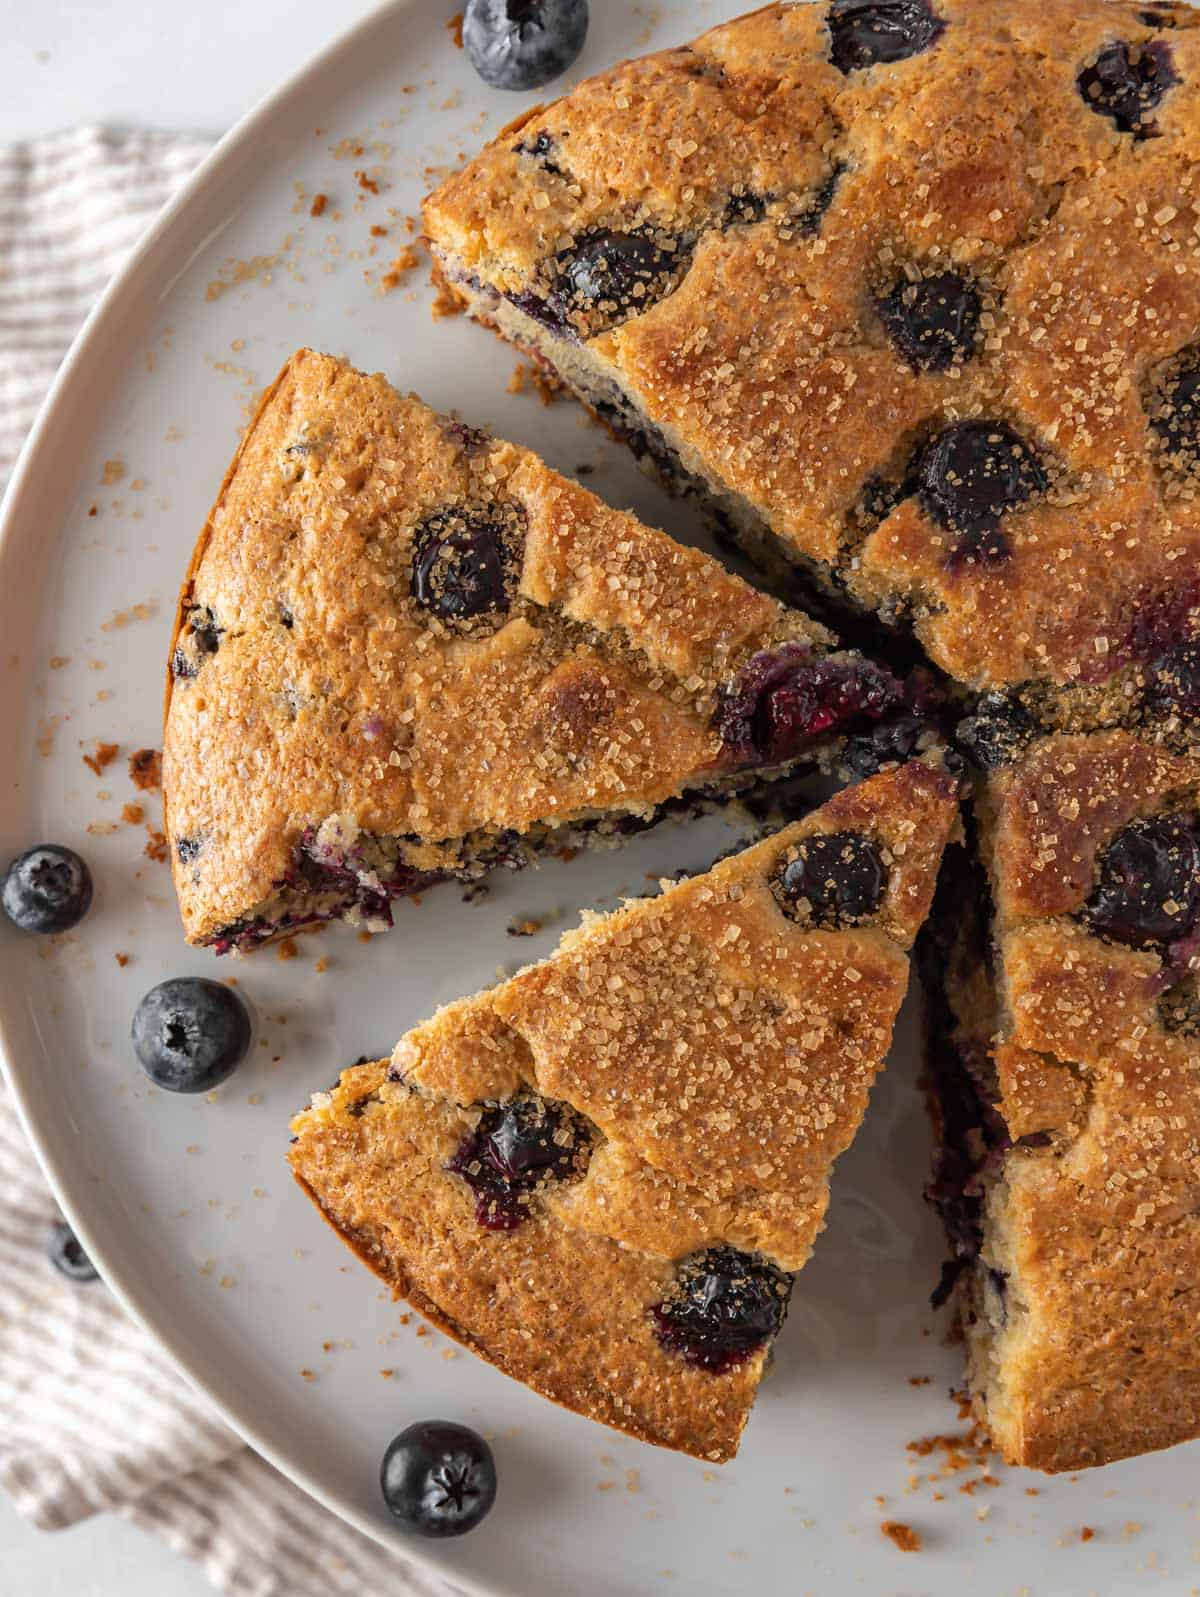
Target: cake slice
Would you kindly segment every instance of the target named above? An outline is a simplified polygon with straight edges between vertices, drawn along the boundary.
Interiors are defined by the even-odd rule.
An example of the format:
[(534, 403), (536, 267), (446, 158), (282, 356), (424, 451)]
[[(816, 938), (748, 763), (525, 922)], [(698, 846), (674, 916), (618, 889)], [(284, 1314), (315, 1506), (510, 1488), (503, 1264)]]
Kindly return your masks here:
[(390, 1060), (355, 1065), (293, 1121), (292, 1171), (335, 1229), (387, 1284), (459, 1341), (549, 1398), (637, 1437), (719, 1462), (733, 1456), (793, 1283), (824, 1220), (831, 1163), (855, 1135), (907, 984), (907, 950), (929, 907), (942, 849), (956, 821), (956, 779), (919, 759), (847, 789), (811, 815), (698, 875), (568, 933), (555, 955), (486, 993), (451, 1004), (403, 1037)]
[(390, 902), (451, 877), (471, 882), (495, 865), (521, 866), (537, 853), (621, 838), (665, 814), (696, 810), (802, 768), (844, 757), (858, 774), (918, 750), (934, 734), (919, 718), (925, 691), (836, 646), (820, 625), (760, 594), (707, 557), (605, 505), (525, 452), (441, 415), (333, 358), (301, 350), (268, 390), (237, 454), (191, 561), (171, 646), (164, 747), (165, 818), (186, 936), (225, 952), (342, 916), (377, 931), (391, 924)]
[(1116, 728), (1094, 734), (1042, 738), (989, 776), (976, 804), (976, 855), (951, 849), (921, 961), (931, 991), (929, 1085), (942, 1141), (930, 1193), (946, 1220), (953, 1251), (941, 1295), (952, 1294), (967, 1343), (975, 1408), (1009, 1461), (1052, 1471), (1073, 1470), (1164, 1447), (1200, 1434), (1200, 1003), (1200, 747), (1175, 746)]
[(675, 487), (697, 493), (752, 557), (844, 615), (847, 607), (916, 637), (939, 666), (975, 691), (1064, 690), (1093, 699), (1200, 628), (1200, 238), (1195, 227), (1200, 193), (1200, 12), (1120, 0), (822, 0), (761, 8), (682, 47), (618, 65), (513, 125), (426, 201), (424, 225), (443, 279), (468, 312), (534, 354)]

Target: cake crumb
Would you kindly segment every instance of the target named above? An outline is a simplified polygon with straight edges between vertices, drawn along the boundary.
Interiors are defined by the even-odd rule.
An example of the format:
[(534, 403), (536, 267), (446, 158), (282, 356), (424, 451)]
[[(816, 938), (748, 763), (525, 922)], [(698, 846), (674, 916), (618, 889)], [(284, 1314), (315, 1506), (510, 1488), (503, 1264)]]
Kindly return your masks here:
[(1096, 1531), (1093, 1527), (1085, 1525), (1081, 1527), (1079, 1535), (1081, 1542), (1088, 1542), (1094, 1539), (1096, 1535)]
[(89, 767), (98, 777), (113, 762), (119, 751), (119, 744), (97, 741), (95, 753), (91, 755), (87, 754), (82, 755), (83, 763)]
[(458, 12), (447, 21), (445, 26), (450, 35), (453, 46), (458, 49), (463, 49), (463, 28), (464, 16), (462, 12)]
[(299, 952), (295, 939), (290, 936), (281, 940), (277, 946), (277, 952), (276, 957), (281, 961), (288, 961), (296, 958)]
[(932, 1378), (928, 1376), (910, 1376), (908, 1379), (908, 1384), (913, 1387), (922, 1387), (930, 1385)]
[(922, 1539), (919, 1533), (910, 1526), (903, 1522), (889, 1520), (881, 1523), (880, 1529), (882, 1534), (893, 1542), (898, 1549), (905, 1552), (914, 1552), (922, 1549)]
[(129, 825), (139, 825), (144, 821), (145, 815), (144, 807), (140, 803), (134, 802), (128, 802), (123, 805), (120, 818)]
[(314, 964), (313, 968), (315, 973), (322, 974), (328, 971), (329, 967), (329, 962), (326, 956), (321, 956)]
[(102, 481), (103, 486), (113, 486), (122, 480), (126, 472), (126, 465), (119, 456), (105, 461), (103, 466)]
[(129, 756), (128, 767), (130, 779), (136, 788), (143, 791), (160, 788), (162, 776), (161, 751), (151, 748), (146, 748), (134, 752)]
[(379, 1371), (380, 1376), (385, 1380), (389, 1380), (394, 1378), (395, 1372), (393, 1368), (384, 1368)]
[(395, 289), (406, 275), (420, 266), (420, 258), (415, 248), (407, 244), (393, 260), (388, 270), (380, 280), (380, 292), (386, 294)]
[(315, 1372), (307, 1368), (302, 1368), (299, 1372), (301, 1378), (310, 1383), (315, 1382), (318, 1378)]
[(148, 838), (144, 851), (145, 856), (156, 862), (165, 863), (168, 859), (168, 848), (166, 836), (162, 831), (147, 826), (146, 830)]
[(328, 196), (322, 192), (318, 192), (313, 197), (310, 209), (310, 216), (314, 218), (320, 217), (325, 211), (328, 201)]
[(431, 313), (433, 320), (438, 321), (463, 314), (465, 308), (461, 297), (440, 277), (436, 282), (434, 298), (431, 305)]
[(117, 952), (114, 956), (115, 960), (119, 967), (124, 968), (130, 964), (130, 957), (127, 953)]
[(355, 170), (353, 175), (360, 189), (373, 195), (379, 195), (379, 185), (377, 180), (369, 175), (365, 170)]
[(71, 657), (59, 655), (50, 656), (49, 663), (50, 669), (55, 670), (61, 669), (70, 663)]
[(535, 935), (542, 929), (542, 922), (537, 919), (526, 917), (516, 919), (509, 923), (506, 929), (506, 934), (511, 937), (518, 938), (527, 937)]

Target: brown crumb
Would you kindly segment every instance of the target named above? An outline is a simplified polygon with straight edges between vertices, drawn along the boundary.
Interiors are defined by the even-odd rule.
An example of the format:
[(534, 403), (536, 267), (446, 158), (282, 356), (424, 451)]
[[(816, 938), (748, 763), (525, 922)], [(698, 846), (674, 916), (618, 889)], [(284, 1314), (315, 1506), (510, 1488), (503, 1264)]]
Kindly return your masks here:
[(537, 934), (542, 928), (542, 921), (531, 918), (521, 918), (510, 922), (506, 929), (506, 935), (516, 938), (532, 936)]
[(324, 212), (328, 202), (328, 198), (326, 194), (322, 192), (318, 192), (313, 197), (310, 209), (310, 216), (314, 218), (320, 217)]
[(429, 1333), (428, 1329), (424, 1324), (420, 1324), (417, 1326), (416, 1333), (417, 1337), (426, 1337)]
[(98, 514), (98, 506), (93, 503), (89, 508), (87, 514), (90, 517), (96, 517)]
[(162, 831), (146, 826), (148, 840), (144, 850), (145, 856), (156, 862), (164, 863), (168, 860), (169, 854), (166, 836)]
[(125, 475), (126, 469), (125, 462), (118, 457), (104, 461), (102, 480), (103, 486), (111, 486), (120, 482)]
[(83, 754), (82, 758), (84, 763), (98, 776), (113, 762), (119, 751), (119, 745), (115, 743), (107, 743), (98, 741), (94, 755)]
[(328, 960), (325, 956), (321, 956), (314, 964), (313, 968), (315, 973), (322, 974), (326, 972), (329, 968)]
[(357, 940), (361, 943), (368, 943), (372, 940), (372, 936), (371, 932), (364, 930), (360, 930), (357, 935)]
[(910, 1376), (908, 1379), (908, 1384), (913, 1387), (922, 1387), (930, 1385), (932, 1378), (927, 1376)]
[(315, 1372), (310, 1369), (304, 1368), (299, 1371), (302, 1378), (307, 1382), (311, 1383), (317, 1381), (317, 1376)]
[(388, 270), (380, 279), (380, 290), (384, 293), (389, 293), (394, 290), (406, 275), (420, 266), (420, 258), (415, 248), (409, 244), (394, 258)]
[(1040, 1489), (1035, 1487), (1025, 1487), (1025, 1495), (1035, 1497), (1040, 1495)]
[(144, 748), (130, 755), (128, 764), (129, 776), (134, 786), (140, 790), (158, 789), (161, 785), (162, 775), (162, 761), (161, 752), (152, 748)]
[(392, 1379), (395, 1373), (394, 1369), (386, 1368), (379, 1371), (381, 1378), (388, 1380)]
[(557, 851), (556, 857), (565, 863), (569, 863), (575, 859), (580, 851), (578, 847), (565, 847)]
[(143, 822), (145, 814), (144, 808), (140, 803), (130, 802), (123, 805), (120, 818), (129, 825), (138, 825)]
[(276, 957), (281, 961), (288, 961), (297, 957), (299, 951), (295, 939), (291, 937), (286, 937), (278, 943)]
[(518, 395), (525, 392), (530, 371), (529, 366), (524, 362), (517, 362), (506, 386), (506, 391), (511, 394)]
[(388, 235), (389, 229), (381, 224), (372, 224), (370, 231), (371, 236), (376, 237), (383, 237)]
[(451, 36), (451, 41), (455, 48), (463, 49), (463, 27), (464, 15), (460, 11), (450, 18), (445, 25)]
[(1080, 1530), (1080, 1542), (1088, 1542), (1095, 1538), (1096, 1532), (1093, 1527), (1084, 1525)]
[(66, 656), (56, 655), (49, 658), (49, 667), (53, 670), (58, 670), (70, 663), (70, 657)]
[(130, 956), (125, 953), (117, 952), (114, 956), (119, 967), (124, 968), (130, 963)]
[(354, 177), (360, 188), (365, 192), (375, 195), (379, 194), (379, 186), (377, 180), (373, 178), (364, 170), (355, 170)]
[(435, 294), (431, 307), (431, 314), (435, 321), (446, 319), (463, 314), (465, 307), (462, 297), (439, 276), (435, 282)]
[(914, 1552), (922, 1549), (922, 1539), (919, 1533), (910, 1526), (902, 1522), (889, 1520), (882, 1522), (880, 1528), (883, 1535), (892, 1541), (899, 1550), (906, 1552)]

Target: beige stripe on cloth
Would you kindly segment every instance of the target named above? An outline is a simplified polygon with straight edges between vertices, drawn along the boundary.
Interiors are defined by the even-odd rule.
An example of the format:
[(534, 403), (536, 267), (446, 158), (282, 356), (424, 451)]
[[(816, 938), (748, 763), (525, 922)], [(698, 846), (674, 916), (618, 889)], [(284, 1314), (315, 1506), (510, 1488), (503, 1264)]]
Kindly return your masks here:
[[(377, 1546), (316, 1504), (241, 1443), (182, 1380), (147, 1333), (128, 1320), (102, 1284), (75, 1285), (57, 1275), (42, 1251), (56, 1208), (0, 1085), (0, 1484), (27, 1518), (43, 1529), (61, 1528), (98, 1512), (116, 1512), (157, 1533), (180, 1553), (198, 1561), (218, 1588), (238, 1597), (451, 1597), (452, 1589)], [(151, 220), (210, 147), (207, 138), (84, 128), (26, 144), (0, 147), (0, 488), (67, 346), (100, 290)]]

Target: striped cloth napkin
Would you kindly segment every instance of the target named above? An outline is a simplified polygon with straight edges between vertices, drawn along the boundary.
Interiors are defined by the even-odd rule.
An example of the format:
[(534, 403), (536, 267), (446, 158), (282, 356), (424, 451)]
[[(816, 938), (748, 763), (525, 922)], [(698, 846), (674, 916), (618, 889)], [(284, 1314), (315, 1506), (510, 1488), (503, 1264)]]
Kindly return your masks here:
[[(0, 1084), (0, 1485), (35, 1526), (62, 1528), (98, 1512), (114, 1512), (158, 1533), (177, 1551), (200, 1561), (213, 1583), (237, 1597), (455, 1597), (450, 1587), (385, 1551), (327, 1512), (240, 1443), (176, 1371), (148, 1333), (128, 1319), (101, 1283), (75, 1285), (57, 1275), (42, 1251), (56, 1208)], [(205, 138), (87, 128), (0, 149), (0, 488), (4, 483), (59, 362), (92, 303), (148, 224), (210, 147)]]

